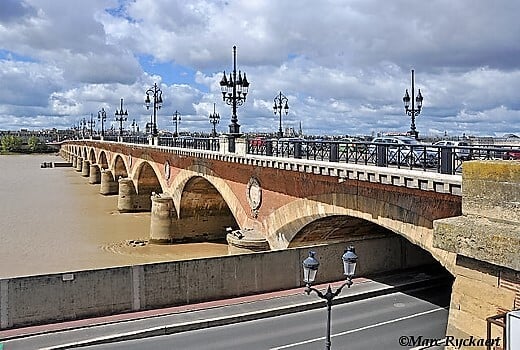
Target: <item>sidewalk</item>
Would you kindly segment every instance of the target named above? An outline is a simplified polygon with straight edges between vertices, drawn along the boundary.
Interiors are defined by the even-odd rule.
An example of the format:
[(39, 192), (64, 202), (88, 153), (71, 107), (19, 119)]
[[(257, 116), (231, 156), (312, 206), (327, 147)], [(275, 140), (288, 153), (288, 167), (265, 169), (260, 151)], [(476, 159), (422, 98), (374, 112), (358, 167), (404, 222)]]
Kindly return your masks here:
[[(3, 350), (40, 348), (51, 349), (61, 349), (128, 340), (168, 334), (223, 325), (324, 307), (324, 301), (313, 294), (305, 295), (303, 287), (294, 289), (174, 307), (136, 312), (37, 326), (0, 331), (0, 343), (4, 346)], [(354, 284), (350, 289), (344, 289), (340, 295), (333, 300), (335, 304), (350, 302), (405, 290), (424, 287), (445, 281), (444, 277), (432, 276), (414, 271), (395, 275), (391, 275), (375, 279), (358, 278), (353, 280)], [(330, 284), (334, 287), (341, 285), (343, 280)], [(325, 290), (328, 284), (314, 286)]]

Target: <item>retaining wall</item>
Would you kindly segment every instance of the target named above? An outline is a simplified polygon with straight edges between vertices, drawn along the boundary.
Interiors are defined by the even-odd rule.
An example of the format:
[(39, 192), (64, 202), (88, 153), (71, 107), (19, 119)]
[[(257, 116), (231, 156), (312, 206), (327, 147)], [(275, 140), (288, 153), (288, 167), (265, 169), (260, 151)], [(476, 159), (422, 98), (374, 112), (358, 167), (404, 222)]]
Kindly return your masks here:
[[(0, 280), (0, 329), (104, 315), (219, 299), (302, 286), (302, 261), (308, 256), (309, 246), (285, 250), (178, 261), (44, 275), (13, 278)], [(432, 263), (433, 259), (427, 252), (423, 251), (396, 234), (352, 242), (359, 257), (357, 276)], [(320, 261), (317, 283), (343, 279), (341, 256), (346, 246), (346, 242), (312, 247)]]

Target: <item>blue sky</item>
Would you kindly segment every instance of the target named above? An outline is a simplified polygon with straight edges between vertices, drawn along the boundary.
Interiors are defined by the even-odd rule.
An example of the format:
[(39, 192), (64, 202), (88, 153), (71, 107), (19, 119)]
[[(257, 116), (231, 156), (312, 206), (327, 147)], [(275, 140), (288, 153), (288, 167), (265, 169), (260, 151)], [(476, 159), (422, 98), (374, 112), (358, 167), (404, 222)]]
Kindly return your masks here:
[(219, 85), (223, 70), (232, 71), (232, 47), (236, 44), (238, 69), (246, 72), (251, 85), (246, 103), (237, 110), (242, 131), (277, 132), (278, 120), (272, 111), (273, 99), (280, 90), (289, 98), (290, 113), (283, 119), (283, 127), (299, 127), (300, 121), (306, 134), (356, 135), (383, 132), (406, 132), (410, 126), (410, 118), (405, 114), (402, 99), (405, 89), (410, 89), (410, 70), (415, 69), (417, 86), (424, 96), (423, 109), (416, 122), (420, 135), (479, 135), (500, 136), (506, 133), (519, 133), (520, 47), (520, 23), (516, 18), (520, 4), (512, 0), (501, 0), (498, 4), (483, 0), (434, 0), (427, 2), (367, 0), (324, 1), (254, 0), (243, 1), (195, 0), (191, 1), (153, 0), (106, 0), (84, 1), (52, 0), (1, 0), (0, 5), (0, 78), (6, 90), (0, 97), (0, 129), (68, 127), (104, 107), (111, 117), (123, 97), (131, 118), (144, 125), (150, 116), (143, 103), (146, 89), (158, 82), (163, 92), (164, 104), (159, 116), (159, 128), (173, 131), (172, 114), (177, 110), (183, 114), (181, 131), (210, 131), (209, 117), (214, 103), (222, 118), (218, 131), (226, 132), (232, 110), (222, 100)]

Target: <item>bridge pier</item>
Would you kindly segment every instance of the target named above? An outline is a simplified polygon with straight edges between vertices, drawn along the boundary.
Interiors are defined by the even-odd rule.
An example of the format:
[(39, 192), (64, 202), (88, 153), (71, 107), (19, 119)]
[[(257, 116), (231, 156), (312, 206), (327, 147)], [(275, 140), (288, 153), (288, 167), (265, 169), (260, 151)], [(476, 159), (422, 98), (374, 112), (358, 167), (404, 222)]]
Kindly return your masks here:
[(150, 242), (159, 244), (172, 243), (174, 240), (176, 232), (176, 226), (174, 223), (177, 219), (177, 214), (174, 205), (172, 197), (161, 194), (151, 195), (151, 213), (150, 236)]
[(119, 185), (118, 196), (118, 210), (121, 212), (136, 212), (151, 211), (151, 206), (149, 194), (143, 195), (138, 194), (135, 187), (132, 179), (128, 178), (120, 178), (118, 181)]
[(72, 167), (75, 169), (77, 166), (77, 158), (79, 158), (75, 155), (71, 155), (71, 159)]
[(117, 181), (115, 181), (111, 171), (107, 169), (102, 169), (104, 170), (101, 170), (100, 194), (105, 195), (109, 195), (118, 194), (118, 185), (119, 185)]
[(228, 243), (228, 254), (232, 255), (235, 254), (256, 252), (263, 251), (267, 251), (271, 249), (268, 242), (264, 235), (254, 229), (246, 230), (237, 230), (227, 234), (226, 239)]
[(99, 166), (97, 165), (99, 164), (90, 164), (89, 179), (89, 183), (92, 184), (99, 184), (101, 181), (101, 171)]
[(76, 164), (76, 168), (75, 168), (77, 172), (81, 172), (82, 170), (83, 161), (83, 157), (78, 157), (77, 160)]
[(82, 163), (82, 168), (81, 175), (84, 177), (89, 177), (90, 173), (90, 161), (85, 159)]

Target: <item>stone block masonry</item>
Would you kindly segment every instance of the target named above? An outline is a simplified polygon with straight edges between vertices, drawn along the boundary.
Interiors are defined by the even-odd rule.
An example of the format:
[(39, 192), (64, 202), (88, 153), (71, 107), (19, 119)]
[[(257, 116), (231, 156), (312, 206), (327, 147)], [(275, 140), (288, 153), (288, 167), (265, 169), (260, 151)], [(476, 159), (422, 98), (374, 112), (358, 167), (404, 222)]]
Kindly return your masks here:
[(486, 318), (520, 308), (520, 162), (512, 161), (479, 161), (463, 163), (462, 215), (457, 217), (442, 219), (434, 221), (433, 246), (457, 254), (456, 263), (453, 269), (455, 280), (453, 287), (448, 327), (448, 334), (467, 336), (471, 335), (482, 338), (486, 337)]

